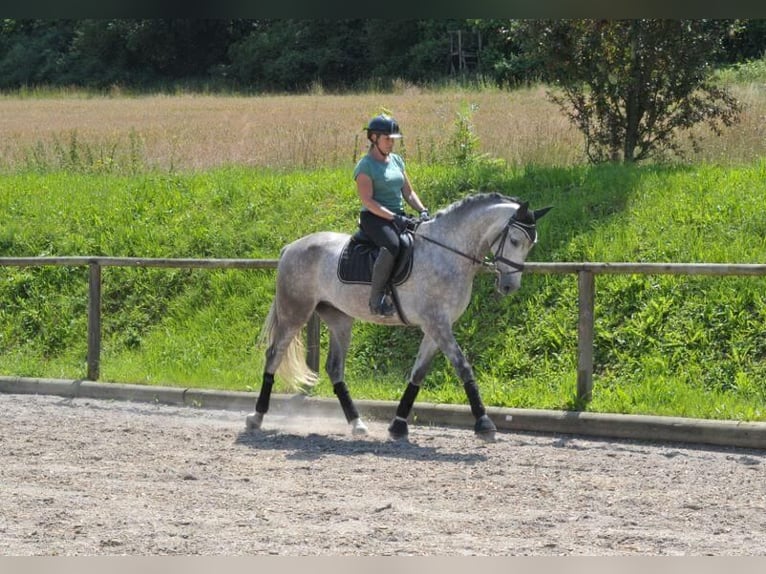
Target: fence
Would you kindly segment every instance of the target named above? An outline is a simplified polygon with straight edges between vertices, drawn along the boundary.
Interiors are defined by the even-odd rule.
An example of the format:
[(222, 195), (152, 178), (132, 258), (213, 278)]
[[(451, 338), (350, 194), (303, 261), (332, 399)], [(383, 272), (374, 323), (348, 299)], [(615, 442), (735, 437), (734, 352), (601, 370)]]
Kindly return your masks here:
[[(595, 274), (654, 274), (732, 276), (766, 276), (766, 264), (685, 264), (663, 263), (554, 263), (528, 262), (525, 266), (525, 273), (578, 274), (578, 348), (577, 395), (580, 400), (591, 399), (593, 378), (594, 314), (595, 296)], [(89, 266), (87, 380), (98, 381), (100, 373), (101, 326), (101, 272), (103, 267), (115, 266), (136, 267), (229, 269), (253, 269), (276, 268), (277, 259), (196, 259), (92, 257), (34, 257), (20, 258), (0, 257), (0, 267)], [(312, 369), (319, 371), (319, 347), (320, 325), (318, 317), (314, 314), (308, 324), (306, 336), (307, 362)]]

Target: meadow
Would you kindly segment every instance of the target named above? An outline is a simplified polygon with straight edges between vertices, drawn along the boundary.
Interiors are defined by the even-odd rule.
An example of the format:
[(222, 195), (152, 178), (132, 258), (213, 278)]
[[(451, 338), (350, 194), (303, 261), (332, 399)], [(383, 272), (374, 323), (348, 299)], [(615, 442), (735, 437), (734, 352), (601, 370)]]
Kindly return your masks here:
[[(682, 163), (660, 162), (638, 167), (584, 165), (580, 138), (537, 86), (514, 91), (452, 89), (425, 91), (407, 85), (390, 94), (270, 96), (253, 98), (206, 95), (147, 96), (23, 93), (1, 96), (0, 256), (91, 255), (158, 257), (276, 257), (284, 244), (312, 230), (354, 231), (357, 203), (349, 171), (364, 149), (362, 126), (382, 105), (396, 114), (405, 131), (404, 152), (418, 193), (434, 211), (474, 191), (498, 191), (556, 207), (541, 223), (541, 237), (531, 261), (634, 261), (762, 263), (766, 258), (766, 164), (763, 159), (766, 95), (763, 81), (737, 82), (732, 88), (745, 105), (742, 122), (718, 138), (700, 128), (701, 148)], [(456, 336), (474, 365), (486, 403), (494, 405), (755, 420), (766, 420), (766, 302), (762, 278), (689, 278), (666, 276), (598, 277), (594, 393), (589, 405), (576, 405), (576, 277), (527, 274), (520, 292), (503, 301), (494, 297), (490, 277), (478, 277), (471, 306), (456, 326)], [(263, 357), (254, 344), (273, 291), (273, 271), (109, 269), (104, 277), (102, 380), (257, 391)], [(81, 378), (85, 370), (87, 270), (81, 268), (0, 269), (0, 374)], [(358, 398), (398, 399), (417, 348), (419, 334), (411, 328), (391, 329), (357, 324), (347, 373), (350, 390)], [(434, 402), (465, 402), (450, 366), (438, 358), (420, 399)], [(315, 393), (333, 395), (324, 375)]]
[[(392, 111), (400, 122), (406, 137), (398, 150), (411, 162), (422, 164), (447, 163), (460, 152), (455, 147), (465, 144), (464, 131), (468, 125), (484, 153), (514, 166), (561, 167), (581, 165), (585, 161), (582, 138), (557, 107), (546, 98), (547, 87), (541, 85), (510, 91), (459, 88), (426, 90), (403, 84), (393, 93), (345, 95), (321, 94), (252, 97), (198, 94), (123, 96), (118, 92), (98, 96), (80, 92), (24, 92), (0, 97), (0, 170), (67, 171), (134, 174), (146, 171), (177, 172), (199, 171), (229, 165), (285, 170), (350, 167), (366, 149), (362, 126), (382, 108)], [(734, 84), (732, 91), (744, 106), (741, 121), (718, 137), (702, 126), (691, 131), (700, 141), (700, 150), (694, 151), (685, 137), (686, 161), (745, 166), (766, 153), (766, 101), (763, 82), (750, 79)]]

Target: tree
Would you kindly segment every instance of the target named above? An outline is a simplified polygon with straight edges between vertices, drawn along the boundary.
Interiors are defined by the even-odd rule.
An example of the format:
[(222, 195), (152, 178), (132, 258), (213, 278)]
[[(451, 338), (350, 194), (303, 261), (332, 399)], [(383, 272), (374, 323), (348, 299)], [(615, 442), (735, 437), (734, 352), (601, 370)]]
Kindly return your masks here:
[(525, 51), (527, 47), (524, 41), (524, 32), (528, 25), (525, 21), (514, 20), (484, 19), (469, 21), (481, 35), (482, 39), (481, 62), (481, 72), (484, 77), (492, 80), (496, 85), (511, 88), (522, 85), (528, 85), (539, 82), (542, 76), (542, 63)]
[(547, 79), (561, 90), (549, 93), (549, 97), (562, 108), (584, 135), (587, 156), (593, 162), (613, 161), (636, 162), (666, 151), (682, 154), (676, 139), (677, 132), (705, 122), (717, 134), (722, 126), (731, 126), (738, 118), (740, 105), (727, 90), (713, 84), (710, 75), (715, 56), (722, 48), (724, 39), (736, 32), (736, 22), (715, 20), (644, 20), (619, 21), (585, 20), (528, 21), (520, 27), (533, 54), (544, 66)]
[(741, 27), (736, 35), (731, 35), (724, 40), (724, 54), (722, 54), (722, 63), (729, 64), (751, 60), (761, 59), (766, 57), (766, 20), (760, 19), (741, 20)]
[(74, 21), (68, 20), (4, 20), (0, 33), (0, 88), (13, 88), (21, 86), (31, 86), (54, 84), (66, 67), (64, 56), (74, 34)]
[(227, 69), (228, 75), (241, 85), (260, 90), (278, 90), (299, 91), (309, 89), (315, 82), (332, 89), (343, 88), (356, 82), (367, 69), (365, 56), (361, 39), (363, 22), (355, 20), (268, 20), (258, 21), (256, 27), (238, 41), (231, 44), (228, 50), (228, 56), (231, 63)]
[(307, 89), (317, 82), (329, 89), (347, 89), (355, 87), (367, 87), (368, 82), (388, 82), (399, 79), (417, 82), (425, 82), (446, 77), (448, 73), (449, 43), (448, 27), (452, 21), (394, 20), (319, 20), (263, 20), (248, 34), (230, 45), (228, 53), (230, 64), (227, 69), (228, 75), (242, 85), (257, 89), (298, 91)]
[(231, 21), (210, 19), (145, 19), (122, 22), (126, 47), (136, 64), (150, 71), (157, 77), (172, 80), (204, 77), (218, 64), (224, 60), (228, 44), (231, 40), (232, 34)]

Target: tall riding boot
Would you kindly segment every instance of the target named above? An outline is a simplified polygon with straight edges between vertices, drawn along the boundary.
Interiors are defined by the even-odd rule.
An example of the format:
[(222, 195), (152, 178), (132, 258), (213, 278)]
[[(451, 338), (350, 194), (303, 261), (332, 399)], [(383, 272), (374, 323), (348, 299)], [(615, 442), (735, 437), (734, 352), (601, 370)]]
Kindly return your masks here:
[(389, 302), (385, 296), (385, 288), (390, 276), (394, 264), (395, 258), (388, 249), (381, 247), (373, 267), (371, 282), (371, 291), (369, 303), (369, 307), (372, 314), (386, 316), (392, 316), (395, 311), (393, 305)]

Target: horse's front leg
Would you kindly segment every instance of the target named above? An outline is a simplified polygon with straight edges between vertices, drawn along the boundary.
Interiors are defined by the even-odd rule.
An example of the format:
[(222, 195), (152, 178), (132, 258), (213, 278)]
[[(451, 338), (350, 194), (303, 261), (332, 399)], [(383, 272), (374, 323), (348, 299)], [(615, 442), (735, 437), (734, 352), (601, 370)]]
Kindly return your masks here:
[(438, 350), (438, 346), (428, 335), (424, 335), (420, 345), (419, 351), (411, 373), (410, 380), (398, 406), (395, 417), (389, 426), (388, 430), (390, 437), (397, 440), (405, 438), (408, 434), (408, 424), (407, 420), (421, 387), (423, 381)]
[(493, 441), (497, 430), (496, 426), (486, 413), (486, 409), (482, 401), (472, 368), (458, 344), (450, 327), (438, 329), (433, 327), (428, 331), (439, 347), (450, 361), (461, 380), (470, 405), (471, 411), (476, 421), (474, 429), (477, 436), (488, 441)]

